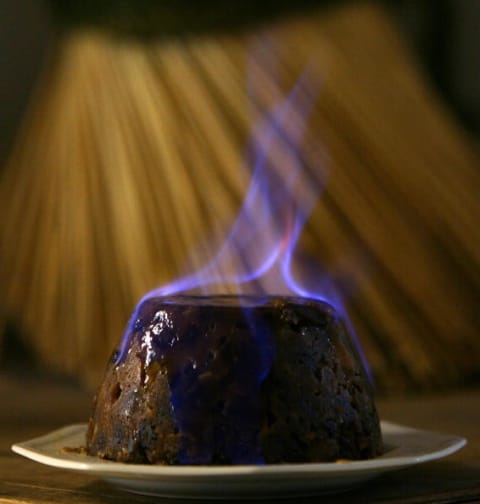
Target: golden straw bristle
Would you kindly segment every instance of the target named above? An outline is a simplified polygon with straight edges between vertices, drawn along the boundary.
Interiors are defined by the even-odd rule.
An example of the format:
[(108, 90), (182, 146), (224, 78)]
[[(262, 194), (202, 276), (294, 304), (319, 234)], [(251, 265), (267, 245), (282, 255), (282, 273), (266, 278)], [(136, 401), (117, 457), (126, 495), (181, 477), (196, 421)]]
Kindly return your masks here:
[[(319, 97), (306, 131), (301, 157), (311, 181), (326, 180), (324, 189), (301, 237), (302, 250), (327, 268), (337, 280), (381, 392), (448, 387), (466, 383), (480, 367), (479, 311), (480, 261), (479, 197), (480, 175), (475, 151), (426, 83), (384, 11), (371, 5), (346, 7), (278, 22), (257, 32), (145, 41), (114, 38), (96, 31), (80, 30), (64, 35), (50, 61), (16, 147), (2, 175), (0, 191), (1, 219), (0, 269), (2, 317), (16, 323), (42, 361), (95, 385), (137, 301), (148, 291), (178, 276), (185, 268), (198, 269), (222, 241), (240, 209), (249, 181), (244, 152), (257, 119), (287, 92), (306, 68), (319, 86)], [(274, 166), (281, 166), (282, 145), (267, 155)], [(252, 57), (251, 48), (267, 39), (260, 61)], [(247, 81), (255, 76), (256, 101), (249, 100)], [(285, 133), (287, 142), (297, 120), (293, 113)], [(273, 73), (267, 62), (277, 62)]]

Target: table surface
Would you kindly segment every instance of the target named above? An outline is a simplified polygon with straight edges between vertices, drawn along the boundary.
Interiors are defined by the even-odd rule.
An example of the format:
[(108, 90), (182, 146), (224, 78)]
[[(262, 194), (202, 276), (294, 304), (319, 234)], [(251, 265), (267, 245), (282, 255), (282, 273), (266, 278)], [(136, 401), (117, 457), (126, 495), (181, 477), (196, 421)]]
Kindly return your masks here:
[[(0, 372), (0, 503), (139, 503), (152, 502), (152, 498), (126, 493), (90, 476), (54, 468), (33, 462), (12, 453), (9, 447), (14, 443), (35, 437), (67, 424), (86, 421), (90, 406), (91, 394), (75, 384), (40, 376), (23, 376)], [(413, 504), (436, 502), (480, 502), (480, 388), (434, 395), (408, 398), (395, 398), (379, 400), (377, 404), (382, 419), (414, 427), (464, 436), (469, 440), (467, 446), (448, 458), (388, 473), (373, 480), (354, 490), (335, 495), (312, 497), (294, 502), (348, 503), (408, 503)], [(156, 502), (182, 502), (177, 499), (157, 498)]]

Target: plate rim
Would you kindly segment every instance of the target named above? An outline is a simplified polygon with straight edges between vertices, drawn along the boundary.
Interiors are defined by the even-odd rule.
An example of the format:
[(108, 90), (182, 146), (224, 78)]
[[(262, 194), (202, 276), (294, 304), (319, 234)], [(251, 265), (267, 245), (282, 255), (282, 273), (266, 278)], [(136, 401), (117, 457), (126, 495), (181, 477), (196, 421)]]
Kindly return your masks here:
[(465, 437), (410, 427), (388, 421), (381, 421), (382, 435), (388, 439), (392, 435), (411, 434), (419, 436), (431, 436), (444, 442), (444, 448), (423, 452), (419, 455), (404, 455), (389, 457), (380, 456), (372, 459), (342, 463), (334, 462), (289, 464), (245, 465), (220, 465), (198, 466), (131, 464), (104, 460), (85, 454), (78, 454), (79, 460), (67, 458), (67, 453), (55, 455), (48, 454), (43, 446), (78, 436), (88, 428), (86, 422), (67, 425), (31, 439), (13, 444), (11, 448), (13, 452), (36, 462), (53, 467), (87, 473), (103, 478), (147, 479), (151, 477), (182, 479), (200, 479), (212, 476), (220, 476), (233, 478), (253, 476), (310, 475), (314, 474), (334, 477), (351, 476), (355, 474), (374, 472), (380, 473), (441, 459), (454, 453), (464, 447), (468, 443)]

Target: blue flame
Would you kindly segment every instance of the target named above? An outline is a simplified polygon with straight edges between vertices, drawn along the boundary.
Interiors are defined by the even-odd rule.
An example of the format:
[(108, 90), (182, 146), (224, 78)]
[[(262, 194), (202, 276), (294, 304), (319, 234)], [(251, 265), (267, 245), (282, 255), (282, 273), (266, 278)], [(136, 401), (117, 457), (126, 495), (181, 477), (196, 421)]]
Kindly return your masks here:
[[(312, 167), (306, 162), (302, 147), (307, 123), (318, 93), (313, 88), (314, 79), (306, 70), (286, 96), (279, 98), (261, 118), (254, 127), (246, 157), (246, 167), (253, 167), (250, 184), (240, 212), (227, 238), (213, 257), (198, 271), (179, 278), (148, 293), (141, 299), (128, 324), (123, 345), (136, 322), (139, 308), (145, 300), (154, 297), (196, 292), (206, 295), (219, 293), (224, 285), (236, 285), (239, 293), (245, 289), (250, 292), (275, 295), (295, 295), (325, 301), (334, 306), (345, 321), (349, 325), (343, 304), (331, 278), (323, 272), (312, 281), (312, 273), (309, 277), (308, 288), (305, 282), (295, 278), (294, 271), (296, 247), (306, 220), (312, 211), (325, 186), (327, 175), (323, 158)], [(368, 367), (360, 346), (356, 340), (356, 345), (368, 374)], [(251, 79), (251, 95), (255, 94), (255, 79)], [(262, 68), (257, 63), (257, 73)], [(300, 264), (300, 269), (305, 269), (305, 264)]]
[[(142, 300), (155, 296), (164, 296), (187, 292), (197, 289), (203, 289), (203, 293), (213, 293), (218, 286), (229, 284), (246, 284), (263, 277), (281, 265), (290, 263), (294, 246), (306, 219), (310, 213), (321, 191), (320, 184), (311, 184), (311, 180), (302, 180), (304, 163), (297, 153), (309, 112), (313, 107), (313, 98), (303, 76), (293, 88), (286, 98), (275, 106), (254, 129), (248, 157), (254, 157), (254, 170), (242, 208), (227, 238), (216, 255), (199, 270), (149, 292)], [(289, 122), (293, 115), (298, 119), (295, 128), (290, 127)], [(287, 282), (294, 293), (299, 293), (294, 282)], [(276, 293), (286, 292), (285, 288), (278, 285)], [(290, 228), (295, 221), (293, 232)]]

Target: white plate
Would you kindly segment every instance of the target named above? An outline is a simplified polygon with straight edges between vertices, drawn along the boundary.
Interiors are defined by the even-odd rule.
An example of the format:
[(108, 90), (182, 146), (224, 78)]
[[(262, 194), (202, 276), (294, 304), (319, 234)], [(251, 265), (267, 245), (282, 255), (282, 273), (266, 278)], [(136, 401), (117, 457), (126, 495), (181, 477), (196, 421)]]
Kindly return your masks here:
[(85, 444), (86, 424), (67, 426), (40, 437), (13, 445), (12, 451), (38, 462), (59, 468), (84, 472), (108, 481), (124, 489), (138, 493), (174, 497), (205, 498), (294, 497), (345, 490), (355, 485), (373, 478), (385, 472), (438, 459), (452, 454), (466, 444), (466, 438), (413, 429), (388, 422), (381, 422), (382, 430), (386, 451), (384, 455), (371, 460), (340, 463), (285, 464), (256, 466), (245, 465), (229, 466), (174, 466), (127, 464), (103, 460), (83, 454), (65, 451), (64, 447), (78, 447)]

